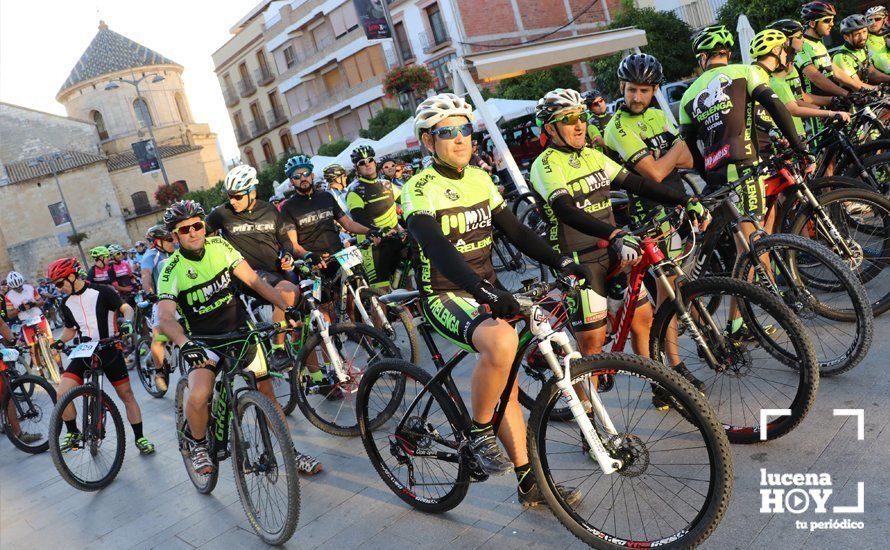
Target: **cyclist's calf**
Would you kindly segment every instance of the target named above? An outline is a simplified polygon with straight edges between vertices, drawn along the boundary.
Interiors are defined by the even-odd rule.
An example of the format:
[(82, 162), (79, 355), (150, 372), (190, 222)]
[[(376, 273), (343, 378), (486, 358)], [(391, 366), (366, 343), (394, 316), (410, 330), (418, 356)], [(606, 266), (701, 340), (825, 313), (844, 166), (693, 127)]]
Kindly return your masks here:
[(200, 368), (192, 370), (189, 374), (189, 394), (186, 406), (186, 415), (192, 437), (200, 440), (205, 436), (209, 415), (208, 404), (212, 395), (215, 377), (215, 373), (209, 369)]

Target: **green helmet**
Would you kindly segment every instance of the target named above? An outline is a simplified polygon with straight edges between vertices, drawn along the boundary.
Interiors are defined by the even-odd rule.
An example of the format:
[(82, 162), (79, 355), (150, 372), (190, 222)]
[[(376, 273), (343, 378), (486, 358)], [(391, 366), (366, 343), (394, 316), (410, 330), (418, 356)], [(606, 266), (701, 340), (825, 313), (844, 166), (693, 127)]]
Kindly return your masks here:
[(90, 258), (94, 260), (101, 258), (110, 256), (110, 253), (107, 247), (103, 246), (98, 246), (93, 248), (89, 252)]
[(706, 53), (726, 49), (731, 49), (735, 44), (734, 39), (730, 31), (723, 25), (711, 25), (702, 29), (693, 36), (693, 48), (696, 53)]
[(756, 59), (771, 53), (774, 48), (778, 46), (782, 46), (786, 43), (787, 38), (784, 32), (774, 29), (765, 29), (756, 34), (752, 40), (749, 49), (751, 56)]

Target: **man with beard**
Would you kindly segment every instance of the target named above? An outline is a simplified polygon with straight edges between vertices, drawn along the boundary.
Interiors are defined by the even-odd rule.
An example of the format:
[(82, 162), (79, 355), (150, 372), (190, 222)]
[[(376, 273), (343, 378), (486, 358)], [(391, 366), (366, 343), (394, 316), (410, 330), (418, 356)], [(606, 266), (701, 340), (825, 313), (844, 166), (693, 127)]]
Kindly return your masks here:
[(890, 77), (875, 68), (868, 54), (866, 47), (868, 36), (868, 21), (864, 15), (854, 14), (842, 20), (840, 27), (845, 43), (835, 54), (832, 59), (838, 73), (844, 73), (854, 84), (853, 89), (877, 90), (876, 86), (867, 83), (867, 82), (878, 83), (890, 82)]

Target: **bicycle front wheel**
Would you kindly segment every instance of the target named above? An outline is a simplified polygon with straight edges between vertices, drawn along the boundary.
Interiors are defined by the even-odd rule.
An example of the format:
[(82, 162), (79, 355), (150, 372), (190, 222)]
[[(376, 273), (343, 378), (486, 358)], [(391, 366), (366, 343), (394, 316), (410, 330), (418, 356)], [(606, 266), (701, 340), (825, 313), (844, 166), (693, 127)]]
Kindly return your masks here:
[[(43, 453), (48, 449), (50, 433), (50, 420), (56, 400), (56, 391), (49, 382), (42, 378), (30, 375), (21, 375), (12, 380), (0, 403), (0, 416), (6, 436), (18, 449), (31, 454)], [(19, 429), (17, 433), (13, 428), (10, 414), (15, 414), (15, 420)], [(36, 440), (27, 442), (23, 440), (26, 434), (40, 437)]]
[[(656, 313), (650, 335), (650, 356), (672, 366), (682, 361), (693, 375), (705, 385), (705, 393), (732, 443), (757, 443), (761, 437), (760, 409), (788, 409), (792, 414), (774, 418), (766, 427), (768, 439), (776, 439), (788, 433), (802, 421), (814, 403), (819, 386), (819, 370), (814, 348), (799, 320), (781, 300), (754, 285), (736, 279), (708, 277), (684, 284), (681, 288), (682, 299), (688, 315), (681, 319), (674, 302), (665, 301)], [(672, 320), (677, 320), (678, 336), (670, 335), (668, 330)], [(693, 336), (697, 332), (707, 348), (700, 346)], [(719, 304), (711, 313), (706, 306), (712, 303)]]
[(356, 399), (358, 421), (363, 445), (375, 469), (386, 484), (398, 497), (416, 509), (430, 513), (441, 513), (456, 507), (466, 497), (470, 479), (469, 468), (461, 457), (462, 428), (468, 420), (463, 420), (450, 396), (440, 386), (431, 386), (423, 393), (424, 388), (432, 378), (430, 374), (418, 367), (399, 359), (384, 359), (372, 366), (363, 377)]
[[(84, 491), (97, 491), (109, 485), (118, 474), (124, 460), (126, 439), (121, 415), (112, 399), (90, 383), (73, 388), (59, 400), (54, 410), (50, 423), (50, 452), (55, 466), (64, 480), (75, 488)], [(63, 413), (69, 406), (74, 408), (75, 413), (74, 420), (80, 433), (67, 439), (67, 445), (60, 441), (62, 430), (67, 429), (62, 417)]]
[(162, 398), (166, 393), (166, 389), (162, 390), (156, 386), (156, 377), (157, 371), (151, 351), (152, 338), (140, 338), (135, 348), (136, 370), (141, 383), (147, 392), (152, 396), (156, 398)]
[[(577, 424), (557, 421), (551, 413), (554, 408), (565, 407), (566, 399), (552, 378), (542, 389), (532, 410), (529, 422), (529, 458), (540, 488), (550, 508), (561, 523), (586, 544), (599, 548), (655, 547), (690, 548), (702, 543), (713, 531), (724, 516), (732, 492), (733, 472), (729, 443), (715, 415), (703, 397), (679, 375), (648, 359), (626, 354), (608, 353), (572, 360), (571, 373), (573, 385), (585, 385), (593, 392), (590, 380), (607, 374), (615, 379), (612, 388), (599, 396), (605, 415), (592, 414), (591, 421), (608, 454), (623, 463), (616, 472), (605, 476), (591, 454)], [(666, 414), (642, 405), (656, 390), (673, 404), (673, 411)], [(578, 499), (566, 498), (558, 486), (577, 491)], [(615, 432), (606, 429), (606, 418), (611, 422)]]
[(232, 429), (232, 463), (236, 485), (243, 508), (253, 529), (264, 542), (270, 545), (281, 545), (290, 539), (297, 525), (300, 506), (300, 491), (293, 442), (282, 417), (277, 413), (273, 404), (267, 397), (255, 390), (249, 390), (239, 394)]
[(39, 353), (41, 361), (50, 381), (57, 386), (60, 381), (60, 374), (58, 365), (50, 348), (48, 341), (44, 336), (38, 337)]
[(338, 436), (356, 436), (360, 432), (356, 421), (355, 396), (364, 373), (375, 362), (386, 357), (399, 358), (400, 354), (395, 344), (380, 331), (370, 326), (347, 323), (330, 325), (328, 332), (329, 343), (342, 365), (342, 381), (333, 364), (327, 345), (320, 334), (316, 332), (309, 336), (300, 351), (297, 362), (300, 371), (298, 379), (297, 403), (306, 418), (314, 425), (323, 431)]

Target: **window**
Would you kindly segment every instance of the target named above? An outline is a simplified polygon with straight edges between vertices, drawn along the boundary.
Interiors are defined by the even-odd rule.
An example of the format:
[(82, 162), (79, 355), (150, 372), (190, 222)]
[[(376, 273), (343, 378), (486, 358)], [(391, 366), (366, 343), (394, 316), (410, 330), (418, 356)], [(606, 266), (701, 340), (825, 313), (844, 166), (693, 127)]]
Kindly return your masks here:
[(333, 28), (329, 25), (323, 24), (311, 31), (312, 38), (316, 51), (320, 52), (334, 43), (335, 39)]
[(247, 64), (241, 63), (238, 68), (242, 80), (246, 82), (249, 80), (249, 74), (246, 65)]
[(403, 61), (406, 61), (414, 57), (403, 23), (399, 22), (394, 24), (394, 35), (399, 47)]
[(133, 103), (134, 112), (135, 112), (138, 124), (143, 127), (148, 127), (152, 125), (152, 118), (146, 102), (142, 98), (137, 98)]
[(252, 150), (248, 149), (244, 151), (247, 158), (247, 163), (255, 168), (257, 167), (257, 165), (255, 157)]
[(293, 141), (289, 132), (281, 135), (280, 137), (283, 150), (288, 156), (295, 152)]
[(448, 37), (438, 4), (434, 4), (426, 9), (426, 10), (435, 45), (439, 45), (448, 40)]
[(135, 214), (142, 214), (151, 211), (151, 207), (148, 196), (146, 191), (140, 191), (130, 195), (133, 203)]
[(273, 148), (269, 141), (263, 141), (262, 146), (263, 154), (266, 162), (271, 164), (275, 160), (275, 156)]
[(456, 57), (454, 53), (452, 53), (430, 62), (427, 65), (430, 70), (432, 70), (436, 77), (435, 88), (437, 92), (443, 90), (448, 86), (446, 77), (448, 76), (448, 70), (447, 63)]
[(287, 68), (291, 68), (295, 63), (295, 59), (293, 47), (289, 45), (283, 51), (285, 63)]
[(63, 202), (58, 202), (48, 205), (48, 208), (55, 226), (59, 226), (70, 222), (70, 218), (67, 210)]
[(99, 111), (91, 111), (91, 119), (96, 126), (99, 134), (100, 140), (105, 140), (109, 139), (109, 135), (105, 126), (103, 117)]
[(184, 122), (189, 122), (188, 112), (186, 108), (184, 99), (180, 93), (176, 93), (174, 97), (178, 113), (181, 121)]
[(264, 71), (268, 71), (268, 67), (267, 62), (265, 55), (263, 51), (260, 51), (256, 53), (257, 58), (260, 68)]

